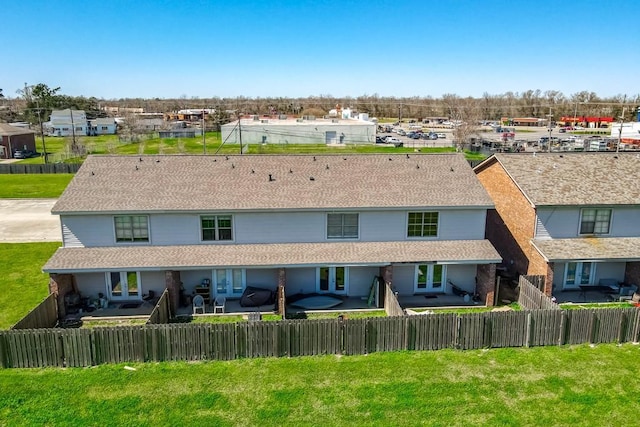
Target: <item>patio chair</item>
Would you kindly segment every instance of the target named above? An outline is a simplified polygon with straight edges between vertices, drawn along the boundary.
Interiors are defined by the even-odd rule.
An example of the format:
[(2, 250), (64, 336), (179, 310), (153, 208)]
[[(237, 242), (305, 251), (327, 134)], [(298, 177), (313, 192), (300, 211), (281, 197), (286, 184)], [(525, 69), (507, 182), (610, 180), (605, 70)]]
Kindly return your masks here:
[(226, 297), (222, 296), (217, 296), (214, 301), (214, 313), (225, 313), (225, 311)]
[(193, 314), (197, 314), (197, 311), (200, 310), (203, 315), (206, 311), (204, 298), (200, 295), (196, 295), (193, 299)]

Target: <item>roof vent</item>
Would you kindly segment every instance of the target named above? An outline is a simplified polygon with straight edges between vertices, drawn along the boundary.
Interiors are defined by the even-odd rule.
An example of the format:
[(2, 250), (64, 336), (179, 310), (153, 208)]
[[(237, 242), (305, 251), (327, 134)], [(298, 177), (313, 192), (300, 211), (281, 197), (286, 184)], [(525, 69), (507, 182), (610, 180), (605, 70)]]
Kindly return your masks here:
[(310, 181), (315, 181), (315, 179), (312, 175), (310, 178)]
[(269, 174), (269, 181), (271, 182), (276, 180), (272, 177), (272, 174)]

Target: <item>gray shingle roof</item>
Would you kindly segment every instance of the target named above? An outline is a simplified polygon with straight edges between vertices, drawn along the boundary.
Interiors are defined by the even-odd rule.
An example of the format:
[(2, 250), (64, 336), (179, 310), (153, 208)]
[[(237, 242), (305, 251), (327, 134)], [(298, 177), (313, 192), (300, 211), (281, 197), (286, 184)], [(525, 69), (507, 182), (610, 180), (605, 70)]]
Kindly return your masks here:
[(27, 134), (34, 134), (36, 133), (32, 130), (19, 127), (10, 125), (6, 123), (0, 123), (0, 136), (22, 135)]
[(325, 265), (329, 264), (356, 265), (386, 265), (390, 263), (432, 261), (442, 263), (450, 262), (461, 263), (495, 263), (502, 262), (500, 256), (488, 240), (459, 240), (453, 241), (362, 242), (301, 243), (293, 244), (215, 245), (102, 247), (84, 248), (59, 248), (42, 269), (47, 272), (96, 271), (119, 269), (186, 269), (221, 267), (276, 267)]
[[(495, 154), (495, 159), (502, 164), (507, 172), (530, 200), (537, 206), (588, 205), (640, 205), (640, 154), (630, 153), (567, 153), (535, 154)], [(494, 160), (490, 159), (485, 162), (485, 165)], [(482, 164), (476, 168), (483, 168)]]
[(588, 238), (558, 239), (542, 240), (533, 240), (532, 242), (541, 254), (551, 262), (574, 260), (585, 260), (589, 261), (606, 260), (635, 261), (640, 261), (640, 238), (606, 238), (590, 237)]
[(251, 155), (219, 156), (186, 155), (158, 156), (89, 156), (53, 209), (53, 213), (188, 211), (216, 210), (321, 209), (431, 207), (492, 207), (493, 203), (462, 154), (411, 155)]

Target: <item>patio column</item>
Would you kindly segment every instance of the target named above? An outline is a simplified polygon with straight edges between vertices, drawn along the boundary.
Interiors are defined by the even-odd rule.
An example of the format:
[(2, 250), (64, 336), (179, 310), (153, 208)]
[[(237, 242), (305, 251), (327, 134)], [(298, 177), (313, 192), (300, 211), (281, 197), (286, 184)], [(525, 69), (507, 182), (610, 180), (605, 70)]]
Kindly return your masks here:
[(179, 271), (165, 271), (165, 281), (166, 287), (169, 293), (169, 300), (171, 311), (174, 316), (179, 306), (181, 284), (182, 284)]
[(626, 262), (624, 281), (627, 284), (632, 284), (640, 286), (640, 262), (636, 261), (632, 262)]
[(284, 320), (286, 313), (286, 301), (285, 297), (286, 291), (285, 293), (286, 285), (286, 272), (285, 268), (278, 268), (278, 285), (277, 292), (278, 304), (278, 308), (279, 314), (281, 314)]
[(476, 290), (482, 302), (483, 300), (486, 306), (493, 306), (495, 297), (496, 273), (496, 264), (481, 264), (477, 265), (476, 276)]
[(393, 268), (391, 265), (389, 265), (387, 266), (380, 267), (380, 278), (381, 276), (384, 282), (384, 283), (388, 283), (391, 287), (392, 284)]
[(63, 319), (66, 315), (66, 311), (64, 299), (66, 295), (77, 291), (74, 281), (74, 278), (72, 274), (60, 274), (50, 273), (49, 293), (55, 293), (58, 307), (58, 315), (59, 319)]

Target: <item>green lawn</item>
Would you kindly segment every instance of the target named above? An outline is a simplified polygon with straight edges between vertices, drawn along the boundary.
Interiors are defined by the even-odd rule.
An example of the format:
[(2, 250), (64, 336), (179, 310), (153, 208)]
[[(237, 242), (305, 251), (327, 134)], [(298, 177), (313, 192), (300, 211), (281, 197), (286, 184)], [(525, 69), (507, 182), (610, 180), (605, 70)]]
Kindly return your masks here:
[(146, 426), (203, 425), (230, 426), (362, 426), (422, 425), (599, 426), (637, 425), (637, 397), (640, 392), (640, 381), (636, 380), (639, 349), (632, 345), (600, 345), (593, 348), (589, 346), (491, 350), (379, 353), (366, 356), (332, 356), (271, 359), (247, 359), (227, 362), (131, 364), (136, 370), (125, 369), (123, 365), (107, 365), (91, 368), (51, 369), (16, 369), (0, 371), (0, 425), (63, 425)]
[[(76, 137), (77, 144), (85, 147), (87, 154), (204, 154), (204, 149), (201, 137), (191, 138), (155, 138), (143, 137), (141, 141), (132, 143), (120, 142), (118, 134), (92, 137)], [(250, 144), (247, 154), (313, 154), (336, 153), (406, 153), (415, 152), (413, 147), (389, 147), (377, 145), (347, 145), (343, 147), (328, 147), (324, 144), (270, 144), (266, 145), (256, 144)], [(72, 162), (82, 161), (80, 158), (75, 158), (69, 154), (70, 138), (45, 137), (46, 150), (49, 154), (49, 162), (55, 162), (59, 161)], [(239, 154), (239, 146), (235, 144), (222, 144), (220, 132), (206, 132), (206, 154)], [(454, 147), (432, 148), (419, 148), (424, 153), (456, 152)], [(42, 164), (45, 160), (41, 157), (22, 160), (20, 163), (33, 164)], [(478, 155), (467, 151), (467, 157), (476, 159)], [(43, 152), (41, 140), (37, 140), (38, 151)]]
[[(28, 243), (12, 244), (0, 243), (0, 258), (3, 266), (0, 278), (0, 329), (7, 329), (18, 321), (45, 298), (48, 294), (48, 275), (41, 271), (42, 266), (62, 243), (56, 242), (48, 242), (46, 243)], [(2, 424), (0, 416), (0, 426)]]
[(0, 198), (56, 198), (60, 196), (73, 177), (73, 174), (0, 174)]

